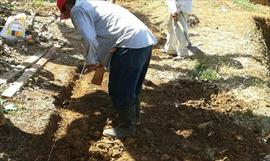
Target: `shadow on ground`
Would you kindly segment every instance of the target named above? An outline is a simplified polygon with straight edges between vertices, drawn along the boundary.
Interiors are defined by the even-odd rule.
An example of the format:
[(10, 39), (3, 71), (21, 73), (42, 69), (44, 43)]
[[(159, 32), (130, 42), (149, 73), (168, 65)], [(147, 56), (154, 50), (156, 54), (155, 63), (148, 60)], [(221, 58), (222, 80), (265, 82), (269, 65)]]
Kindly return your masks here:
[[(220, 100), (214, 100), (210, 97), (220, 92), (209, 84), (205, 84), (186, 80), (177, 80), (177, 81), (159, 85), (149, 82), (147, 83), (142, 95), (143, 107), (143, 125), (138, 128), (138, 136), (132, 141), (126, 139), (122, 140), (124, 145), (123, 148), (130, 156), (136, 160), (143, 160), (144, 157), (150, 160), (159, 160), (163, 157), (177, 158), (179, 160), (183, 160), (188, 159), (193, 161), (202, 160), (222, 159), (226, 157), (230, 160), (246, 160), (259, 161), (265, 154), (269, 154), (269, 143), (267, 144), (262, 141), (258, 131), (238, 126), (234, 121), (234, 117), (256, 117), (249, 114), (239, 112), (226, 115), (218, 112), (219, 108), (230, 109), (237, 109), (241, 110), (245, 104), (232, 99), (232, 98), (221, 97)], [(113, 147), (122, 147), (113, 142), (103, 142), (99, 132), (101, 132), (106, 124), (107, 117), (110, 115), (110, 100), (107, 94), (102, 91), (88, 94), (73, 101), (71, 110), (84, 114), (85, 117), (76, 120), (71, 123), (67, 130), (67, 134), (55, 142), (54, 150), (51, 156), (51, 160), (59, 161), (84, 160), (107, 160), (113, 157), (109, 154), (116, 149)], [(39, 136), (25, 133), (10, 124), (8, 129), (1, 130), (1, 145), (9, 145), (1, 148), (6, 155), (2, 159), (21, 160), (35, 159), (38, 160), (46, 160), (53, 145), (54, 133), (57, 127), (57, 123), (61, 120), (58, 116), (52, 116), (50, 124), (44, 134)], [(19, 148), (24, 152), (24, 156), (9, 156), (9, 152)], [(20, 143), (24, 141), (28, 142), (27, 147), (20, 147)], [(91, 151), (92, 145), (100, 150)], [(99, 111), (100, 115), (94, 114)], [(119, 153), (115, 158), (120, 157)], [(217, 103), (221, 100), (221, 104)]]
[(112, 116), (112, 112), (108, 95), (103, 91), (98, 91), (93, 93), (89, 93), (72, 101), (68, 109), (83, 114), (84, 117), (76, 120), (71, 123), (67, 129), (67, 133), (62, 139), (58, 140), (52, 156), (52, 160), (64, 161), (69, 160), (109, 160), (113, 158), (119, 158), (124, 152), (130, 156), (123, 155), (122, 159), (127, 160), (132, 158), (136, 160), (161, 160), (162, 157), (176, 158), (179, 160), (193, 160), (191, 161), (204, 160), (223, 159), (227, 157), (230, 160), (246, 160), (259, 161), (266, 154), (270, 153), (268, 144), (263, 141), (259, 131), (251, 127), (248, 128), (240, 126), (235, 123), (236, 118), (245, 118), (260, 119), (260, 116), (255, 116), (244, 110), (246, 104), (231, 97), (224, 94), (215, 87), (210, 84), (187, 80), (176, 80), (172, 82), (156, 85), (152, 81), (147, 81), (142, 96), (143, 106), (143, 124), (138, 128), (137, 137), (130, 139), (123, 139), (121, 143), (111, 139), (107, 139), (101, 136), (102, 131), (107, 122), (107, 118)]

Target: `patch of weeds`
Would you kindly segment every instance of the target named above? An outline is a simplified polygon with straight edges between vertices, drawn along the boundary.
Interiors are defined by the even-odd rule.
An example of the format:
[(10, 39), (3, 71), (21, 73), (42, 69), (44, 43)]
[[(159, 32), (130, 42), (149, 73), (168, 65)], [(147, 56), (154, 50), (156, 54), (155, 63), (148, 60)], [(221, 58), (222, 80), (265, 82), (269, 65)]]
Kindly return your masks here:
[(0, 6), (2, 6), (0, 8), (7, 9), (13, 9), (15, 7), (14, 4), (10, 3), (0, 2)]
[(9, 102), (4, 99), (0, 97), (0, 110), (1, 110), (0, 112), (3, 112), (7, 114), (15, 116), (13, 115), (15, 115), (19, 112), (25, 110), (25, 109), (21, 104), (17, 104), (10, 102)]
[(53, 0), (34, 0), (33, 3), (35, 7), (47, 7), (47, 5), (54, 2)]
[(51, 2), (51, 3), (56, 1), (54, 0), (34, 0), (34, 2), (39, 3), (47, 2)]
[(4, 113), (9, 114), (11, 116), (16, 116), (16, 115), (18, 111), (7, 111), (9, 112), (5, 111), (4, 112)]
[(200, 64), (196, 66), (195, 69), (195, 78), (200, 79), (198, 80), (209, 81), (215, 81), (219, 79), (220, 79), (220, 75), (218, 74), (216, 70), (213, 69), (206, 66), (207, 65)]
[(44, 7), (45, 6), (44, 1), (40, 0), (34, 0), (33, 3), (35, 7)]
[(4, 113), (8, 114), (12, 116), (18, 115), (19, 114), (26, 109), (21, 105), (19, 105), (11, 103), (10, 102), (9, 106), (14, 106), (12, 107), (11, 107), (4, 109)]
[(234, 4), (235, 3), (242, 8), (248, 11), (256, 11), (257, 9), (255, 5), (250, 2), (250, 0), (233, 0)]

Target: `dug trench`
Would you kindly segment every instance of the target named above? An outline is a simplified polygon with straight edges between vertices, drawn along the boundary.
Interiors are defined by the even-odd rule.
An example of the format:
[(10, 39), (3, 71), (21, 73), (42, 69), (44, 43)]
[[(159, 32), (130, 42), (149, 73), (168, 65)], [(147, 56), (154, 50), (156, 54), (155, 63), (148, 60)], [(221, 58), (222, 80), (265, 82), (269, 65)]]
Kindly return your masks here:
[(270, 76), (270, 19), (265, 17), (254, 17), (255, 22), (257, 27), (262, 33), (262, 39), (263, 37), (262, 44), (263, 42), (266, 48), (263, 54), (263, 56), (264, 54), (268, 65), (269, 73)]
[(215, 159), (234, 160), (250, 160), (254, 161), (262, 159), (264, 155), (269, 154), (269, 144), (263, 142), (260, 133), (251, 127), (249, 128), (241, 126), (235, 123), (235, 117), (242, 118), (250, 117), (250, 113), (245, 110), (246, 103), (235, 99), (210, 83), (183, 79), (176, 80), (169, 82), (161, 82), (148, 79), (146, 80), (142, 94), (142, 120), (143, 124), (137, 128), (137, 136), (133, 138), (129, 138), (120, 140), (101, 136), (102, 130), (110, 126), (114, 117), (110, 99), (107, 93), (108, 74), (106, 74), (105, 79), (101, 87), (95, 86), (90, 83), (93, 73), (84, 75), (78, 80), (78, 72), (69, 86), (62, 88), (56, 100), (55, 104), (58, 108), (57, 112), (59, 120), (57, 123), (57, 129), (51, 129), (54, 133), (50, 133), (51, 139), (50, 145), (47, 146), (47, 158), (52, 161), (58, 161), (81, 160), (85, 161), (92, 160), (177, 160), (204, 160), (206, 161)]

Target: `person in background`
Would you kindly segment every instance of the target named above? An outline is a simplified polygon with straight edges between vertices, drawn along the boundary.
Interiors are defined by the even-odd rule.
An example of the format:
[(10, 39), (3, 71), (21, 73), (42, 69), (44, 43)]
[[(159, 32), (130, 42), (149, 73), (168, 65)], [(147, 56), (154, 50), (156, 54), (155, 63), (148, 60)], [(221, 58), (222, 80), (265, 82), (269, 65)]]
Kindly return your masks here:
[(191, 45), (188, 34), (188, 25), (187, 20), (188, 22), (188, 16), (192, 11), (192, 0), (167, 0), (168, 10), (170, 14), (170, 19), (169, 17), (167, 32), (167, 39), (166, 43), (164, 47), (164, 51), (170, 54), (176, 54), (176, 57), (173, 59), (182, 59), (188, 56), (189, 56), (190, 53), (187, 47)]
[(61, 13), (61, 18), (66, 19), (70, 18), (84, 40), (87, 51), (85, 58), (87, 66), (90, 71), (98, 69), (102, 65), (110, 69), (108, 89), (109, 87), (109, 94), (112, 100), (114, 108), (119, 115), (120, 124), (109, 129), (103, 130), (103, 135), (107, 136), (111, 136), (119, 138), (134, 136), (136, 131), (136, 125), (140, 120), (140, 101), (139, 97), (142, 89), (142, 85), (146, 75), (150, 60), (152, 51), (152, 46), (157, 43), (156, 38), (144, 23), (143, 23), (129, 11), (115, 4), (103, 1), (89, 0), (57, 0), (57, 5)]

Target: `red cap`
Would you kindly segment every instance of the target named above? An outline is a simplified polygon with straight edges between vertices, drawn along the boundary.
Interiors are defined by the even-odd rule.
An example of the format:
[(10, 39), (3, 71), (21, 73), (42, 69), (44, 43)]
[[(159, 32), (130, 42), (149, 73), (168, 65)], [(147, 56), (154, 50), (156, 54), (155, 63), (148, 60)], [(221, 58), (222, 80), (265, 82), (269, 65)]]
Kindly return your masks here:
[(57, 0), (57, 6), (59, 9), (61, 13), (60, 18), (62, 19), (66, 19), (70, 17), (68, 16), (67, 16), (62, 13), (64, 6), (67, 1), (68, 0)]
[(59, 9), (61, 13), (62, 11), (64, 6), (67, 0), (57, 0), (57, 6)]

